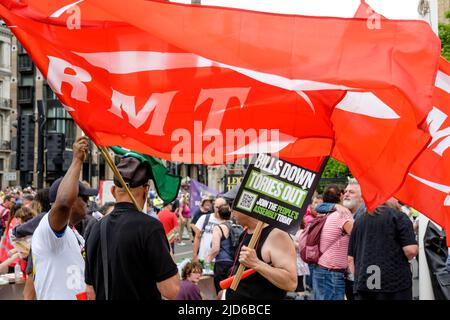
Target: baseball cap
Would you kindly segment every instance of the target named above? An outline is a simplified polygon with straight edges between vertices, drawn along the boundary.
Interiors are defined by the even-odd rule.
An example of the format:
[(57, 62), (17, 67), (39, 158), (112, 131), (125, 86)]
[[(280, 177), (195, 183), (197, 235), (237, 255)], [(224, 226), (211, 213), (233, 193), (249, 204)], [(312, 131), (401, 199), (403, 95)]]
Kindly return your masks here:
[[(144, 163), (137, 159), (132, 157), (123, 157), (117, 166), (118, 170), (122, 176), (126, 184), (131, 188), (136, 188), (148, 183), (151, 178), (151, 171), (149, 167)], [(117, 186), (122, 187), (120, 181), (114, 176), (114, 184)]]
[[(58, 190), (62, 180), (63, 180), (63, 177), (61, 177), (54, 181), (49, 190), (49, 200), (51, 203), (55, 202)], [(96, 189), (87, 188), (83, 183), (79, 182), (78, 183), (78, 196), (94, 196), (98, 194), (98, 190)]]

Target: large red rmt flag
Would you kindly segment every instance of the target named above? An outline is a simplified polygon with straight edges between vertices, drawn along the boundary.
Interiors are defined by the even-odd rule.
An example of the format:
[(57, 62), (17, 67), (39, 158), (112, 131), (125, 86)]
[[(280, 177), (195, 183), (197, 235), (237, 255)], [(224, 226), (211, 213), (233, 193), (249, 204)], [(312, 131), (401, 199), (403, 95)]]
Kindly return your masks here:
[[(432, 138), (428, 145), (413, 163), (404, 183), (399, 191), (395, 196), (400, 200), (412, 206), (418, 210), (424, 213), (431, 219), (447, 230), (450, 230), (450, 121), (449, 117), (450, 113), (450, 64), (443, 58), (441, 58), (435, 84), (433, 99), (433, 104), (423, 125), (423, 129), (429, 132)], [(447, 243), (450, 247), (450, 237), (447, 237)]]
[(218, 164), (259, 152), (271, 152), (290, 161), (300, 162), (302, 157), (314, 157), (310, 169), (337, 144), (334, 153), (344, 160), (361, 183), (367, 205), (371, 209), (393, 195), (400, 187), (412, 162), (429, 143), (429, 133), (420, 126), (431, 108), (439, 56), (439, 41), (426, 22), (385, 20), (379, 29), (369, 28), (365, 17), (352, 19), (275, 14), (225, 8), (188, 5), (139, 0), (119, 1), (88, 0), (80, 1), (46, 0), (24, 1), (0, 0), (0, 14), (21, 42), (60, 100), (83, 131), (101, 146), (117, 145), (170, 160), (212, 164)]

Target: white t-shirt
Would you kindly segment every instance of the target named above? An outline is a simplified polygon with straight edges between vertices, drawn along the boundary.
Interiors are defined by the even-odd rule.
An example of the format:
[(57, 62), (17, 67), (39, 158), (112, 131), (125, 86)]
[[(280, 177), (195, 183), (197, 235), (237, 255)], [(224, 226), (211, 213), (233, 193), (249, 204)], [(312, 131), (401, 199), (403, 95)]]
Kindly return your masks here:
[(39, 224), (33, 235), (32, 242), (33, 271), (35, 276), (34, 283), (38, 300), (76, 300), (76, 294), (85, 291), (84, 271), (85, 267), (85, 263), (82, 254), (82, 249), (84, 246), (84, 240), (78, 232), (67, 226), (61, 237), (58, 237), (51, 228), (49, 222), (48, 213), (42, 219)]
[[(199, 260), (204, 260), (207, 256), (208, 255), (211, 248), (212, 241), (213, 231), (214, 226), (219, 224), (222, 221), (214, 217), (214, 214), (211, 214), (210, 218), (207, 225), (205, 227), (204, 231), (200, 240), (200, 243), (198, 257)], [(201, 231), (207, 215), (203, 214), (198, 220), (195, 226)]]

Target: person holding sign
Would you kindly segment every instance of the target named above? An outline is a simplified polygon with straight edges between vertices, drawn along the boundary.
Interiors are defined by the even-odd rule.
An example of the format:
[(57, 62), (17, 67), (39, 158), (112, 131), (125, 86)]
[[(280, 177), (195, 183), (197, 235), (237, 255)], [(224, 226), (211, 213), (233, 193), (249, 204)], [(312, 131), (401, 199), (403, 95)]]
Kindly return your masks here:
[[(236, 254), (235, 263), (232, 269), (232, 274), (235, 274), (238, 268), (237, 260), (246, 267), (256, 270), (256, 272), (241, 280), (236, 291), (230, 289), (226, 290), (226, 300), (280, 300), (285, 298), (287, 292), (296, 290), (297, 284), (296, 254), (294, 245), (289, 235), (285, 232), (268, 225), (263, 228), (261, 235), (255, 249), (251, 249), (247, 247), (258, 223), (258, 220), (251, 217), (238, 211), (233, 210), (232, 214), (237, 223), (247, 228), (241, 238), (241, 243), (239, 249)], [(230, 200), (236, 197), (239, 185), (223, 196)]]

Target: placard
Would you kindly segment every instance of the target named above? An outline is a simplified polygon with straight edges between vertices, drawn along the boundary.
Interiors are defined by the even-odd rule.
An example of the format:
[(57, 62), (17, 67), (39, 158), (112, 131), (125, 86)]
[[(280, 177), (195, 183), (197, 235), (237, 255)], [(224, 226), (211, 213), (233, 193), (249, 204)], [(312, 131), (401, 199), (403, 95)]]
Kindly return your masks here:
[(306, 211), (320, 178), (319, 172), (315, 172), (270, 155), (264, 154), (259, 154), (256, 159), (249, 167), (233, 204), (233, 209), (269, 224), (280, 229), (293, 234), (297, 232), (302, 218)]

